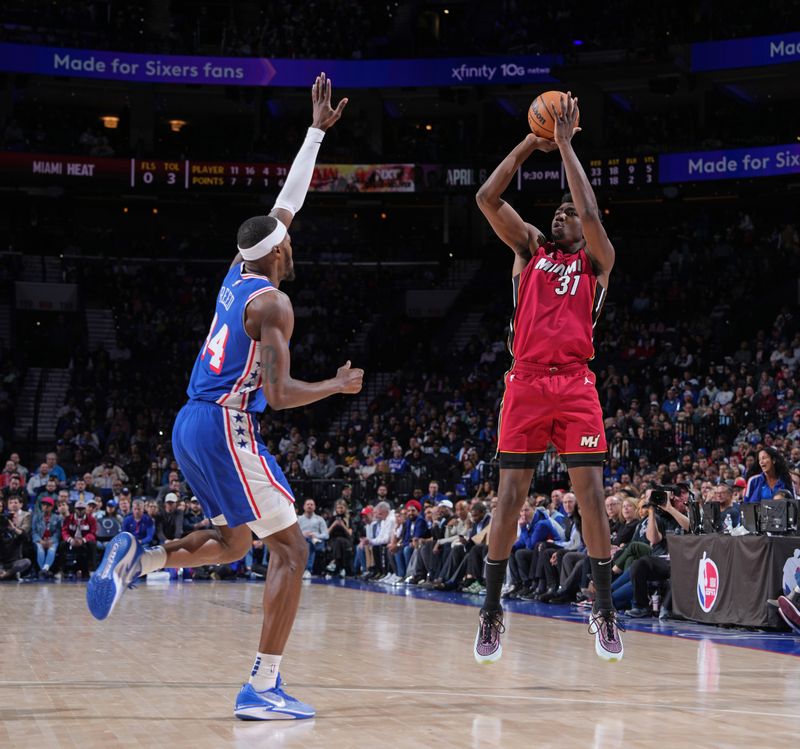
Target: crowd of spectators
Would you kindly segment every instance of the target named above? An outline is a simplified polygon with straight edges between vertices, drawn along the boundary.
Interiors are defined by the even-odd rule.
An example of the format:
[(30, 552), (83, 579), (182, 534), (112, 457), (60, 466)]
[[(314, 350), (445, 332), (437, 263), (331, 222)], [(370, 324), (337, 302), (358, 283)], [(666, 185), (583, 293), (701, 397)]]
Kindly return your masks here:
[[(638, 616), (650, 611), (653, 587), (669, 577), (663, 556), (670, 535), (687, 530), (687, 501), (720, 504), (723, 527), (737, 527), (742, 494), (762, 497), (800, 490), (800, 400), (797, 377), (800, 354), (800, 320), (779, 298), (763, 303), (758, 318), (727, 300), (766, 299), (795, 277), (800, 264), (800, 244), (795, 227), (740, 213), (723, 222), (698, 216), (664, 240), (650, 236), (647, 255), (624, 254), (625, 245), (644, 246), (645, 238), (621, 235), (612, 299), (596, 331), (596, 369), (610, 455), (603, 471), (616, 563), (615, 602)], [(437, 346), (424, 324), (387, 335), (402, 358), (391, 384), (340, 427), (330, 428), (332, 413), (318, 407), (294, 412), (266, 412), (260, 430), (294, 488), (310, 550), (308, 574), (363, 575), (387, 583), (412, 584), (477, 593), (482, 590), (482, 568), (497, 483), (494, 456), (503, 374), (508, 362), (503, 340), (508, 301), (476, 295), (475, 307), (484, 311), (483, 330), (461, 350)], [(119, 351), (75, 352), (69, 398), (59, 413), (55, 449), (29, 471), (13, 453), (0, 476), (5, 508), (19, 538), (4, 559), (4, 576), (88, 573), (106, 536), (99, 535), (105, 520), (111, 533), (128, 522), (143, 539), (168, 538), (208, 525), (169, 449), (171, 423), (206, 324), (216, 281), (202, 266), (118, 266), (112, 283), (105, 269), (79, 264), (68, 271), (113, 306), (119, 330)], [(578, 513), (564, 465), (549, 451), (537, 471), (529, 502), (523, 509), (506, 594), (527, 599), (562, 602), (592, 599)], [(366, 313), (385, 309), (404, 273), (377, 278), (355, 268), (309, 265), (304, 284), (292, 291), (300, 323), (291, 349), (298, 373), (313, 378), (336, 365), (346, 334), (364, 324)], [(239, 564), (185, 575), (264, 575), (265, 547), (255, 540), (253, 552)], [(649, 501), (654, 486), (675, 486), (666, 506)], [(495, 282), (491, 270), (481, 274), (478, 289)], [(759, 273), (741, 274), (741, 267), (759, 267)]]
[(651, 59), (666, 59), (668, 45), (774, 33), (792, 28), (793, 17), (786, 3), (770, 0), (755, 13), (729, 14), (712, 2), (676, 2), (653, 8), (647, 24), (640, 23), (640, 7), (628, 0), (617, 0), (601, 4), (552, 8), (511, 0), (491, 4), (468, 0), (438, 7), (412, 2), (362, 3), (352, 0), (318, 0), (303, 3), (292, 0), (271, 4), (191, 2), (180, 0), (157, 4), (105, 1), (80, 4), (18, 1), (7, 3), (0, 31), (0, 39), (14, 42), (179, 54), (207, 53), (246, 56), (336, 58), (508, 53), (571, 53), (579, 40), (581, 49), (617, 49)]

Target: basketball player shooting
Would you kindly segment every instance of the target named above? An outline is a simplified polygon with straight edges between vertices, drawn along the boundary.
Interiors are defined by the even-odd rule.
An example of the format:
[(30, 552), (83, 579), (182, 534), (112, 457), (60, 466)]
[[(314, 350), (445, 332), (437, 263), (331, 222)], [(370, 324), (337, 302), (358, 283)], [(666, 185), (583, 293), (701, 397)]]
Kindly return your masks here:
[[(477, 203), (498, 237), (514, 251), (512, 276), (515, 308), (508, 343), (513, 359), (500, 412), (498, 451), (500, 470), (498, 507), (492, 518), (486, 567), (486, 596), (473, 649), (477, 662), (497, 661), (502, 655), (501, 636), (504, 630), (500, 595), (520, 510), (528, 494), (536, 467), (551, 441), (567, 466), (571, 484), (580, 506), (583, 537), (588, 550), (596, 593), (589, 629), (595, 635), (597, 655), (608, 661), (621, 660), (623, 649), (611, 596), (610, 532), (604, 504), (602, 465), (607, 451), (603, 420), (594, 376), (586, 364), (593, 356), (592, 330), (604, 302), (616, 253), (603, 228), (595, 196), (571, 143), (579, 117), (578, 100), (569, 93), (550, 111), (554, 120), (554, 140), (528, 135), (501, 163), (477, 193)], [(521, 165), (536, 151), (552, 151), (559, 148), (572, 196), (557, 208), (551, 222), (551, 242), (537, 227), (525, 222), (501, 196)]]
[(243, 558), (251, 547), (252, 533), (265, 540), (270, 557), (263, 598), (264, 615), (259, 645), (250, 677), (237, 696), (234, 712), (238, 718), (253, 720), (298, 719), (314, 717), (314, 709), (282, 691), (278, 666), (297, 612), (308, 548), (298, 526), (292, 489), (260, 436), (257, 415), (269, 405), (274, 409), (298, 408), (338, 393), (357, 394), (362, 388), (363, 371), (344, 364), (332, 379), (309, 383), (291, 378), (289, 343), (294, 324), (292, 303), (278, 287), (295, 276), (288, 228), (305, 200), (319, 148), (326, 131), (339, 120), (348, 100), (343, 98), (335, 109), (331, 107), (331, 83), (322, 72), (312, 87), (313, 121), (270, 214), (245, 220), (238, 231), (236, 256), (221, 286), (209, 333), (195, 363), (187, 391), (189, 399), (176, 418), (172, 439), (174, 455), (213, 526), (145, 551), (130, 532), (114, 537), (87, 588), (87, 603), (92, 614), (98, 619), (106, 619), (127, 587), (139, 577), (165, 567), (186, 568), (234, 562)]

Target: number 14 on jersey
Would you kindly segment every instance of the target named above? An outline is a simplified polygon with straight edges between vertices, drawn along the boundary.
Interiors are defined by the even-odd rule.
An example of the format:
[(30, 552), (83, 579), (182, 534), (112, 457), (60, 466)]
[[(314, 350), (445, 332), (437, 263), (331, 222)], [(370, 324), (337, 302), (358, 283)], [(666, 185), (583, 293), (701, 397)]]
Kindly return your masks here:
[(225, 348), (229, 334), (229, 328), (226, 322), (215, 334), (214, 331), (218, 321), (218, 315), (215, 314), (204, 346), (201, 355), (201, 359), (205, 360), (206, 354), (210, 352), (211, 356), (209, 364), (210, 369), (216, 374), (220, 374), (224, 363), (225, 355)]

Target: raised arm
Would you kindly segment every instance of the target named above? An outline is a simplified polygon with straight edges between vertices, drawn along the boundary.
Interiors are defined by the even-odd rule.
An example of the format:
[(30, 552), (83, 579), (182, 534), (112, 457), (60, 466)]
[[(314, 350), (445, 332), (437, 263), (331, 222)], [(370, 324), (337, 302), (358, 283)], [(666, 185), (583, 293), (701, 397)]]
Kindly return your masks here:
[(521, 217), (501, 196), (508, 187), (516, 172), (535, 150), (546, 152), (555, 150), (556, 144), (552, 141), (530, 134), (508, 154), (476, 193), (476, 202), (498, 237), (513, 250), (516, 256), (512, 275), (519, 275), (531, 258), (531, 243), (541, 244), (544, 240), (542, 233), (534, 226), (524, 221)]
[[(324, 72), (317, 77), (311, 90), (313, 111), (312, 123), (290, 169), (283, 186), (269, 215), (275, 217), (288, 229), (295, 215), (302, 207), (312, 178), (318, 152), (326, 131), (341, 117), (348, 100), (344, 97), (334, 110), (331, 105), (332, 85)], [(230, 267), (242, 261), (241, 253), (237, 253)]]
[(569, 93), (562, 97), (560, 108), (552, 107), (552, 112), (556, 121), (554, 135), (554, 139), (560, 151), (571, 195), (583, 227), (583, 232), (587, 243), (586, 250), (595, 267), (597, 275), (610, 273), (615, 261), (615, 252), (603, 226), (594, 192), (582, 166), (571, 144), (572, 136), (581, 129), (575, 126), (579, 116), (578, 100)]
[(338, 370), (334, 378), (318, 382), (306, 382), (292, 378), (290, 372), (290, 355), (288, 343), (293, 330), (294, 318), (290, 301), (281, 291), (257, 296), (251, 303), (248, 313), (261, 321), (260, 329), (261, 359), (264, 383), (263, 389), (269, 405), (275, 411), (307, 405), (339, 393), (355, 394), (361, 391), (364, 370), (351, 368), (349, 361)]

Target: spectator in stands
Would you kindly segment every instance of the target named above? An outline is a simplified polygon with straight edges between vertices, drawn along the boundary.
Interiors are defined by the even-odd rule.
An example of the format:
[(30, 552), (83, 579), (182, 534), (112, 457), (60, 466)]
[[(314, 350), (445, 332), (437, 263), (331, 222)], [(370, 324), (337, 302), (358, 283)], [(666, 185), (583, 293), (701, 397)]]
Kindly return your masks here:
[(633, 538), (636, 527), (639, 523), (638, 508), (636, 499), (627, 495), (623, 495), (621, 501), (621, 513), (623, 524), (618, 530), (616, 534), (612, 534), (612, 554), (625, 547)]
[(94, 499), (95, 495), (86, 489), (86, 484), (83, 478), (80, 478), (76, 480), (74, 488), (70, 493), (69, 500), (72, 503), (79, 501), (85, 502), (88, 507), (89, 500)]
[(61, 534), (61, 517), (54, 510), (55, 501), (52, 497), (46, 496), (40, 499), (41, 511), (34, 514), (32, 525), (32, 539), (36, 548), (37, 564), (40, 577), (47, 579), (53, 575), (52, 569), (55, 561)]
[(118, 502), (114, 499), (109, 499), (106, 504), (104, 512), (96, 514), (97, 527), (96, 534), (98, 550), (103, 550), (109, 541), (113, 539), (122, 529), (122, 522), (118, 514)]
[(47, 480), (44, 486), (39, 488), (38, 490), (32, 506), (35, 512), (39, 510), (40, 501), (43, 496), (49, 496), (53, 497), (57, 496), (59, 490), (58, 481), (54, 475), (50, 475)]
[(156, 527), (156, 535), (159, 544), (163, 545), (166, 541), (175, 539), (181, 537), (183, 529), (183, 512), (177, 510), (178, 497), (174, 492), (170, 492), (165, 496), (162, 509), (158, 514), (155, 521)]
[(422, 539), (430, 538), (430, 529), (422, 513), (422, 506), (417, 500), (411, 499), (405, 503), (406, 517), (403, 525), (400, 553), (402, 557), (398, 572), (399, 577), (405, 578), (409, 562), (414, 551), (420, 547)]
[(40, 464), (38, 472), (29, 479), (27, 486), (27, 490), (30, 503), (34, 502), (39, 490), (45, 488), (49, 474), (49, 468), (47, 463)]
[[(192, 532), (210, 527), (211, 523), (210, 519), (205, 517), (199, 501), (196, 496), (192, 496), (190, 500), (188, 510), (184, 513), (183, 520), (182, 537)], [(122, 510), (122, 502), (119, 509)]]
[(0, 490), (5, 490), (9, 483), (11, 477), (16, 476), (21, 482), (21, 477), (13, 460), (8, 459), (3, 470), (0, 474)]
[(303, 512), (298, 519), (300, 530), (307, 541), (309, 553), (303, 578), (307, 579), (311, 577), (317, 553), (325, 552), (325, 541), (329, 539), (328, 529), (323, 518), (316, 514), (316, 504), (313, 499), (308, 498), (304, 501)]
[(140, 498), (135, 498), (132, 503), (132, 514), (126, 517), (122, 523), (122, 531), (132, 533), (144, 547), (152, 544), (153, 539), (155, 532), (155, 524), (152, 518), (145, 510), (145, 501)]
[[(443, 558), (442, 548), (445, 546), (449, 550), (448, 538), (455, 536), (457, 529), (457, 520), (454, 516), (454, 509), (452, 501), (444, 498), (433, 510), (432, 522), (430, 526), (430, 537), (422, 541), (419, 546), (419, 559), (414, 582), (431, 588), (433, 580), (437, 578)], [(463, 500), (461, 512), (464, 517), (468, 517), (468, 506)], [(463, 531), (467, 532), (465, 525)]]
[(56, 512), (61, 518), (62, 525), (71, 512), (69, 501), (69, 490), (63, 489), (58, 492), (56, 500)]
[(334, 514), (330, 524), (327, 529), (333, 558), (327, 568), (327, 572), (344, 577), (352, 572), (351, 568), (354, 544), (354, 532), (351, 522), (347, 499), (341, 498), (336, 501), (334, 508)]
[(474, 539), (478, 535), (479, 543), (483, 543), (483, 531), (487, 528), (491, 520), (491, 516), (483, 502), (478, 501), (473, 504), (470, 509), (471, 524), (466, 534), (451, 542), (451, 551), (440, 573), (441, 577), (434, 582), (434, 587), (438, 589), (453, 589), (459, 586), (466, 572), (466, 556), (475, 545)]
[(162, 503), (167, 495), (170, 493), (174, 494), (179, 498), (183, 496), (182, 483), (179, 478), (177, 472), (171, 472), (168, 481), (167, 485), (160, 488), (156, 497), (157, 502)]
[(509, 574), (512, 582), (502, 595), (506, 598), (512, 597), (523, 588), (523, 578), (520, 572), (516, 552), (522, 549), (532, 549), (531, 539), (534, 527), (534, 511), (530, 496), (521, 507), (519, 520), (517, 538), (512, 547), (509, 559)]
[(353, 509), (353, 488), (352, 484), (347, 483), (342, 486), (341, 494), (337, 501), (343, 501), (348, 510)]
[(410, 468), (408, 463), (405, 459), (402, 447), (398, 445), (399, 446), (394, 447), (392, 453), (392, 458), (389, 459), (389, 470), (391, 474), (399, 474), (408, 472)]
[(8, 516), (11, 528), (24, 547), (31, 541), (32, 521), (32, 513), (22, 508), (22, 498), (13, 494), (8, 500), (6, 511)]
[(316, 456), (309, 463), (307, 474), (310, 479), (327, 479), (333, 477), (336, 472), (336, 464), (325, 449), (319, 449)]
[(732, 488), (725, 483), (721, 483), (716, 486), (709, 500), (720, 504), (720, 526), (724, 532), (729, 532), (734, 528), (741, 524), (741, 511), (738, 503), (734, 503)]
[(120, 522), (130, 515), (131, 511), (130, 489), (124, 488), (121, 493), (118, 502), (117, 513), (120, 519)]
[(4, 505), (10, 496), (22, 496), (25, 492), (22, 483), (22, 478), (20, 474), (16, 472), (9, 475), (6, 485), (0, 492), (0, 500)]
[(430, 503), (435, 506), (442, 500), (446, 498), (446, 495), (440, 492), (440, 485), (438, 481), (434, 480), (429, 482), (428, 493), (422, 497), (421, 504)]
[(76, 501), (72, 512), (62, 524), (62, 539), (64, 543), (60, 545), (58, 553), (64, 557), (56, 562), (57, 566), (62, 569), (71, 562), (70, 556), (73, 556), (77, 572), (86, 578), (95, 567), (96, 539), (97, 524), (95, 518), (87, 514), (87, 504), (82, 501)]
[(381, 577), (387, 573), (389, 567), (387, 553), (388, 545), (395, 527), (395, 514), (387, 501), (380, 501), (374, 506), (373, 518), (367, 529), (367, 534), (360, 542), (360, 546), (364, 549), (369, 577)]
[(610, 532), (613, 537), (622, 525), (621, 502), (618, 496), (613, 494), (606, 497), (605, 504), (606, 512), (608, 517)]
[(369, 504), (362, 509), (358, 515), (353, 518), (353, 539), (355, 546), (355, 552), (353, 566), (353, 575), (365, 575), (368, 571), (368, 567), (366, 561), (365, 545), (361, 541), (367, 537), (367, 530), (372, 520), (373, 508)]
[(15, 452), (12, 452), (9, 457), (9, 460), (15, 464), (16, 468), (16, 472), (21, 476), (22, 482), (24, 485), (26, 483), (29, 473), (28, 468), (21, 464), (21, 459), (19, 453)]
[(60, 486), (65, 486), (67, 479), (65, 471), (57, 462), (57, 454), (54, 452), (50, 452), (46, 454), (46, 464), (48, 468), (48, 473), (54, 475), (59, 483)]
[(124, 484), (128, 483), (129, 477), (121, 467), (115, 463), (114, 459), (110, 455), (106, 455), (103, 459), (102, 464), (98, 466), (92, 471), (92, 475), (95, 486), (100, 490), (101, 494), (106, 493), (112, 497), (113, 483), (115, 479), (120, 481)]
[(300, 461), (296, 459), (292, 459), (285, 473), (286, 477), (290, 484), (294, 484), (305, 480), (307, 476), (301, 465)]
[(749, 478), (743, 501), (748, 502), (759, 502), (765, 499), (771, 499), (778, 490), (785, 490), (792, 493), (793, 489), (788, 466), (785, 458), (779, 451), (771, 447), (763, 447), (758, 453), (758, 464), (751, 469)]

